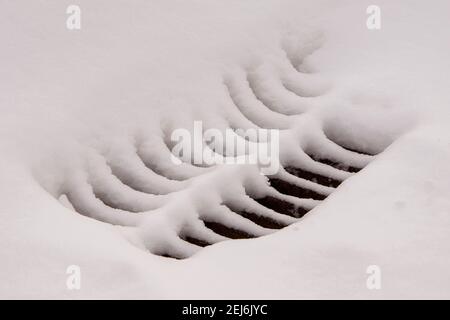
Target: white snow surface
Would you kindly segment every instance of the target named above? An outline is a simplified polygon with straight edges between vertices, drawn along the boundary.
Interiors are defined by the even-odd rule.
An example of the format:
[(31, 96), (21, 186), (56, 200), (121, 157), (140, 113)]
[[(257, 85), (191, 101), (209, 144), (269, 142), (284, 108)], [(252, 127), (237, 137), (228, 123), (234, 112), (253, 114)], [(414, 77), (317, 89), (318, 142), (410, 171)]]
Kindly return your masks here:
[[(347, 0), (164, 0), (98, 1), (76, 0), (82, 11), (82, 30), (68, 31), (65, 24), (67, 2), (54, 0), (16, 1), (0, 0), (0, 156), (0, 298), (198, 299), (315, 299), (450, 298), (450, 116), (449, 1), (378, 0), (382, 15), (382, 30), (366, 29), (366, 9), (373, 1)], [(223, 166), (207, 169), (184, 165), (177, 167), (167, 161), (163, 135), (178, 127), (190, 128), (197, 118), (210, 127), (258, 125), (283, 127), (281, 154), (283, 163), (296, 163), (295, 143), (304, 146), (325, 144), (322, 133), (372, 152), (381, 152), (358, 174), (349, 178), (330, 196), (293, 225), (274, 233), (239, 221), (234, 222), (262, 236), (251, 240), (224, 241), (211, 233), (206, 235), (215, 244), (200, 250), (177, 241), (175, 235), (185, 223), (196, 229), (196, 217), (206, 208), (215, 208), (223, 198), (238, 197), (244, 184), (251, 184), (257, 194), (267, 192), (264, 179), (253, 166)], [(246, 72), (263, 99), (281, 109), (257, 112), (257, 103), (241, 85)], [(161, 168), (171, 180), (150, 174), (134, 156), (136, 144), (147, 158), (168, 165)], [(82, 272), (82, 290), (66, 289), (66, 267), (79, 264)], [(112, 212), (92, 197), (91, 184), (129, 211)], [(366, 267), (377, 264), (382, 270), (382, 290), (368, 290)], [(139, 188), (156, 196), (128, 189), (110, 174), (111, 167), (118, 176), (132, 173)], [(154, 255), (163, 245), (190, 258), (178, 261)], [(250, 124), (237, 111), (230, 96), (246, 105), (258, 123)], [(74, 212), (71, 203), (82, 203), (95, 219)], [(348, 163), (368, 163), (368, 157), (346, 157)], [(311, 97), (288, 94), (283, 85)]]

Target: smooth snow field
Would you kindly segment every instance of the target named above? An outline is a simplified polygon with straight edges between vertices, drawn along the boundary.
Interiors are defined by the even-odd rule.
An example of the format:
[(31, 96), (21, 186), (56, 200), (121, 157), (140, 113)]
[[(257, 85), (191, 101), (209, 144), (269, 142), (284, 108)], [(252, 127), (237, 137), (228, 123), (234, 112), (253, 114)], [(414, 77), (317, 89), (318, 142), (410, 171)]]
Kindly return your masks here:
[[(14, 299), (450, 299), (450, 1), (446, 0), (315, 0), (77, 0), (72, 3), (55, 0), (0, 0), (0, 299)], [(266, 175), (256, 163), (227, 163), (200, 165), (190, 162), (185, 153), (176, 158), (171, 135), (181, 129), (193, 135), (193, 142), (223, 159), (230, 156), (229, 150), (212, 150), (195, 131), (200, 122), (202, 130), (270, 129), (279, 133), (279, 170)], [(67, 7), (72, 4), (80, 8), (81, 29), (69, 30)], [(379, 7), (380, 29), (370, 27), (371, 5)], [(239, 144), (256, 147), (265, 143), (234, 134)]]

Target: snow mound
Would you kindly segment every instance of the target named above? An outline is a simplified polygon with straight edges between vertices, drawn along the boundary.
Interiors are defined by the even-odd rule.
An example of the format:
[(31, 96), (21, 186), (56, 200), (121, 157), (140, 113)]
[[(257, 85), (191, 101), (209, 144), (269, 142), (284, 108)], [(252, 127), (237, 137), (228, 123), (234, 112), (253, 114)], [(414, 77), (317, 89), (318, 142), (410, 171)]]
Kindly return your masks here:
[[(1, 297), (47, 298), (384, 298), (449, 297), (450, 283), (440, 280), (448, 278), (449, 180), (448, 79), (450, 46), (446, 41), (448, 3), (439, 0), (430, 8), (416, 0), (395, 4), (382, 0), (383, 26), (378, 32), (366, 29), (366, 3), (357, 2), (269, 0), (234, 1), (168, 1), (134, 2), (80, 1), (84, 27), (76, 32), (65, 30), (65, 4), (43, 1), (5, 3), (0, 19), (3, 44), (0, 104), (1, 108), (1, 230)], [(174, 164), (170, 136), (177, 127), (193, 131), (193, 122), (201, 120), (205, 129), (280, 129), (280, 172), (265, 178), (256, 165), (195, 165), (183, 159)], [(367, 265), (378, 264), (383, 270), (383, 290), (371, 291), (365, 287)], [(83, 277), (80, 291), (69, 291), (65, 285), (67, 265), (80, 265)], [(256, 143), (239, 137), (240, 144)], [(413, 24), (421, 18), (426, 28)]]

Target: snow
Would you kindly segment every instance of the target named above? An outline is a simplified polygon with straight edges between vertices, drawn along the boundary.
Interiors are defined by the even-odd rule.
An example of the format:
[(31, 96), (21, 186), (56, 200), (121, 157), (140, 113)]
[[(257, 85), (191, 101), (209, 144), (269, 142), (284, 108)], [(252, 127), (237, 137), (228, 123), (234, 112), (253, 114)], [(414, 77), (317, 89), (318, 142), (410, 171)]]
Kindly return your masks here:
[[(0, 298), (148, 298), (269, 298), (273, 299), (352, 298), (450, 298), (450, 233), (450, 179), (449, 82), (448, 1), (376, 1), (382, 12), (382, 30), (366, 29), (366, 7), (374, 3), (366, 1), (224, 0), (76, 1), (82, 11), (82, 30), (70, 31), (65, 28), (66, 4), (58, 1), (1, 1), (0, 28), (2, 71), (0, 75), (0, 216)], [(175, 128), (192, 128), (194, 120), (203, 120), (204, 128), (280, 128), (280, 158), (284, 167), (301, 163), (308, 169), (337, 179), (347, 179), (335, 190), (289, 175), (281, 169), (277, 177), (331, 196), (322, 202), (282, 195), (270, 188), (255, 165), (227, 165), (203, 167), (172, 163), (168, 137)], [(312, 210), (299, 220), (273, 212), (245, 196), (276, 196)], [(224, 201), (243, 208), (252, 208), (289, 226), (276, 232), (229, 213)], [(205, 228), (198, 218), (206, 218), (262, 236), (253, 240), (227, 240)], [(314, 162), (301, 150), (330, 155), (347, 166), (366, 167), (356, 175)], [(71, 265), (80, 265), (82, 276), (81, 290), (66, 289), (66, 268)], [(382, 271), (382, 290), (367, 290), (367, 266), (378, 265)], [(179, 232), (196, 233), (215, 245), (202, 248), (180, 240)], [(357, 154), (341, 148), (328, 139), (343, 145), (353, 146), (376, 156)], [(156, 255), (169, 252), (186, 260), (176, 260)]]

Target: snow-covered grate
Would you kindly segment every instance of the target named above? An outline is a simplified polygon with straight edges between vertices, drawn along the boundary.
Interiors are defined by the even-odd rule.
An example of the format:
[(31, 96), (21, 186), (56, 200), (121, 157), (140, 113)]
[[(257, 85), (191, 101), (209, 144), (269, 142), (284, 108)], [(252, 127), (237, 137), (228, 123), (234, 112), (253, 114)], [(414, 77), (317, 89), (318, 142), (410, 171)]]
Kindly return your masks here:
[[(269, 177), (270, 186), (267, 191), (271, 195), (257, 196), (252, 194), (253, 190), (245, 191), (245, 200), (253, 205), (244, 205), (238, 200), (223, 201), (214, 210), (214, 215), (206, 209), (197, 216), (201, 227), (206, 229), (200, 232), (189, 224), (184, 227), (179, 228), (177, 235), (180, 240), (199, 247), (206, 247), (216, 242), (231, 239), (246, 239), (255, 238), (265, 234), (262, 230), (276, 230), (284, 228), (302, 217), (322, 201), (345, 180), (328, 176), (320, 171), (323, 166), (329, 167), (347, 173), (357, 172), (363, 168), (352, 167), (320, 156), (310, 155), (316, 165), (316, 169), (310, 170), (300, 167), (286, 167), (283, 177), (275, 176)], [(121, 196), (114, 193), (112, 184), (109, 188), (96, 180), (91, 180), (92, 188), (85, 191), (78, 183), (64, 193), (73, 207), (79, 213), (108, 223), (122, 225), (134, 225), (132, 217), (138, 218), (145, 214), (138, 204), (140, 200), (136, 197), (136, 206), (129, 205), (129, 201), (121, 200)], [(139, 184), (129, 176), (125, 177), (117, 171), (111, 170), (109, 178), (104, 183), (114, 184), (118, 182), (117, 176), (121, 176), (120, 185), (127, 193), (146, 194), (136, 190)], [(153, 250), (153, 253), (166, 257), (179, 258), (188, 257), (168, 249), (164, 251)], [(363, 152), (347, 151), (351, 155), (361, 156)], [(152, 195), (154, 200), (171, 195)], [(222, 219), (227, 216), (235, 216), (231, 219)], [(294, 197), (299, 200), (304, 202), (295, 202)], [(309, 184), (302, 184), (297, 182), (308, 182)], [(209, 190), (202, 190), (206, 195)], [(113, 219), (121, 215), (121, 219)]]
[[(373, 150), (364, 143), (363, 148), (344, 136), (335, 139), (339, 128), (310, 112), (319, 108), (329, 85), (307, 66), (302, 64), (309, 52), (303, 57), (294, 60), (288, 52), (283, 63), (269, 61), (251, 69), (239, 68), (226, 75), (223, 82), (224, 99), (228, 105), (223, 128), (241, 128), (280, 129), (280, 169), (277, 173), (267, 177), (261, 175), (256, 167), (219, 165), (208, 167), (197, 166), (181, 160), (178, 165), (173, 162), (167, 128), (161, 128), (161, 134), (137, 137), (132, 141), (124, 141), (119, 148), (109, 147), (103, 151), (94, 150), (88, 155), (87, 168), (69, 175), (61, 191), (64, 199), (78, 213), (106, 223), (128, 227), (133, 230), (144, 248), (157, 255), (180, 259), (189, 257), (202, 248), (224, 240), (257, 238), (279, 230), (297, 221), (324, 200), (345, 180), (366, 166), (373, 159)], [(325, 128), (331, 127), (334, 134), (329, 134)]]

